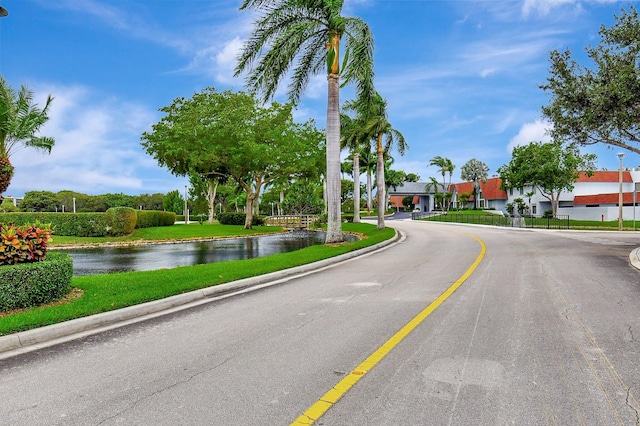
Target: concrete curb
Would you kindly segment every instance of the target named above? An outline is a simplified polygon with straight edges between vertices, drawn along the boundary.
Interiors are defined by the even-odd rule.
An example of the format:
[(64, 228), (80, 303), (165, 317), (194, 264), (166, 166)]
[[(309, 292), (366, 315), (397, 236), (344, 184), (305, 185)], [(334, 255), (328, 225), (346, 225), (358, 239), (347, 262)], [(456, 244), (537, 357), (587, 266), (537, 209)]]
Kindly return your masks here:
[(629, 261), (631, 265), (632, 266), (637, 269), (640, 270), (640, 247), (631, 251), (629, 255)]
[(46, 343), (55, 344), (54, 341), (67, 341), (88, 335), (97, 333), (106, 327), (113, 328), (133, 322), (137, 319), (141, 320), (150, 315), (159, 316), (215, 300), (220, 297), (229, 297), (233, 295), (284, 282), (300, 276), (316, 272), (363, 255), (387, 248), (405, 239), (404, 235), (397, 231), (394, 237), (375, 245), (309, 264), (263, 275), (214, 286), (158, 300), (99, 314), (67, 321), (52, 325), (0, 337), (0, 355), (9, 351), (48, 346)]

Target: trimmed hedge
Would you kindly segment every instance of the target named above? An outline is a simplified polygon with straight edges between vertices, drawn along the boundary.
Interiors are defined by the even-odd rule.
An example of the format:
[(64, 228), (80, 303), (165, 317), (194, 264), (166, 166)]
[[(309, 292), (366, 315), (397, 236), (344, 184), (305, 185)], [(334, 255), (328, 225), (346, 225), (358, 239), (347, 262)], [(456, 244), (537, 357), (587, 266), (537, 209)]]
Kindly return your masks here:
[(52, 302), (66, 295), (69, 291), (73, 273), (73, 264), (72, 259), (69, 255), (59, 252), (49, 252), (45, 260), (39, 262), (25, 263), (14, 265), (6, 265), (0, 266), (0, 311), (6, 311), (14, 309), (33, 307)]
[[(224, 212), (219, 214), (218, 214), (217, 218), (220, 224), (229, 225), (245, 225), (246, 215), (247, 214), (238, 212)], [(252, 219), (252, 226), (257, 226), (264, 225), (264, 218), (254, 215)]]
[(175, 222), (175, 214), (170, 212), (154, 211), (141, 211), (128, 208), (116, 208), (106, 212), (94, 213), (75, 213), (30, 212), (0, 213), (0, 223), (13, 223), (18, 226), (30, 225), (37, 222), (50, 224), (56, 235), (84, 237), (103, 237), (109, 235), (126, 235), (132, 233), (131, 219), (135, 228), (154, 226), (172, 226)]
[(137, 219), (136, 224), (136, 228), (158, 227), (161, 226), (171, 226), (175, 224), (177, 215), (172, 212), (159, 211), (147, 210), (136, 210)]
[(108, 209), (106, 213), (108, 226), (107, 231), (108, 235), (116, 236), (132, 234), (135, 229), (137, 217), (136, 212), (134, 209), (127, 207), (117, 207)]

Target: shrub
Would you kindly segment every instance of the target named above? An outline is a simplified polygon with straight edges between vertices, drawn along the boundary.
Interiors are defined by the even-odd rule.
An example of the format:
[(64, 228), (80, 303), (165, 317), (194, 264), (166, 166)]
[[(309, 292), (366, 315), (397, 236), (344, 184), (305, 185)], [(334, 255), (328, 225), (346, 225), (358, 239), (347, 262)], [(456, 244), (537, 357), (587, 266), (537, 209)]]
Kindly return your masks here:
[[(217, 218), (220, 224), (231, 225), (244, 225), (246, 218), (246, 214), (238, 212), (223, 212), (218, 215)], [(252, 226), (264, 225), (264, 217), (260, 217), (255, 214), (252, 219)]]
[(354, 214), (342, 214), (342, 221), (344, 222), (353, 223), (354, 218)]
[(17, 225), (26, 225), (38, 222), (50, 224), (56, 235), (88, 237), (99, 237), (107, 235), (107, 218), (105, 213), (80, 213), (76, 214), (70, 213), (47, 213), (41, 212), (37, 213), (27, 212), (21, 213), (0, 213), (0, 222), (9, 223), (14, 223)]
[(145, 228), (150, 227), (169, 226), (174, 225), (176, 220), (176, 214), (172, 212), (168, 212), (151, 210), (136, 210), (136, 228)]
[(46, 261), (0, 266), (0, 311), (36, 306), (54, 301), (68, 293), (73, 274), (73, 264), (72, 259), (68, 254), (57, 252), (52, 252), (47, 255)]
[(106, 213), (108, 227), (107, 231), (109, 235), (116, 236), (127, 235), (131, 234), (135, 230), (137, 217), (136, 210), (128, 207), (115, 207), (107, 210)]
[(0, 223), (0, 265), (11, 265), (30, 262), (38, 262), (44, 260), (46, 256), (47, 243), (50, 239), (51, 233), (50, 227), (46, 226), (40, 227), (33, 225), (22, 227), (16, 226), (12, 223), (8, 224), (4, 224)]

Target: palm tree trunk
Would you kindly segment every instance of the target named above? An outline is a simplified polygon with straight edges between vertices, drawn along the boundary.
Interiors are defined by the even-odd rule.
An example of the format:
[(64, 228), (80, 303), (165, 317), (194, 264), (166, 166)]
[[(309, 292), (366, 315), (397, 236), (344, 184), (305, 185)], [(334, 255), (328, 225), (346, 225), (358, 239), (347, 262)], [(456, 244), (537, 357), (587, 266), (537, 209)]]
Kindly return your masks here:
[(359, 153), (354, 149), (353, 160), (353, 166), (354, 188), (353, 192), (354, 210), (354, 214), (353, 223), (360, 223), (360, 180), (359, 157)]
[(371, 213), (372, 205), (372, 181), (371, 170), (367, 168), (367, 203), (368, 215), (372, 214)]
[(380, 230), (385, 229), (384, 218), (384, 214), (386, 213), (385, 196), (384, 166), (384, 152), (382, 144), (382, 133), (380, 133), (377, 138), (377, 192), (378, 214), (377, 229)]
[(340, 128), (339, 105), (339, 74), (328, 74), (328, 99), (326, 133), (327, 201), (328, 214), (327, 225), (327, 231), (325, 243), (335, 243), (344, 241), (343, 234), (341, 228), (341, 216), (340, 195), (341, 191), (340, 170)]

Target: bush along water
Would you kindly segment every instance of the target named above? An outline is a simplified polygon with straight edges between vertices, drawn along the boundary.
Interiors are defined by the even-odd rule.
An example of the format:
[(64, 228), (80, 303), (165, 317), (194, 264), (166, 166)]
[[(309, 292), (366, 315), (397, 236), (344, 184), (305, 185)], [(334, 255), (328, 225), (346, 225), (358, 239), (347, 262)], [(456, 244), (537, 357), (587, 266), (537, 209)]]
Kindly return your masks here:
[(0, 311), (36, 306), (56, 300), (68, 293), (73, 273), (73, 265), (72, 260), (68, 255), (60, 253), (52, 253), (47, 256), (47, 244), (51, 239), (52, 230), (50, 226), (37, 223), (33, 225), (17, 226), (12, 223), (6, 224), (0, 223)]

